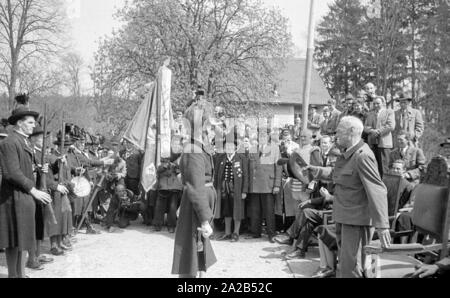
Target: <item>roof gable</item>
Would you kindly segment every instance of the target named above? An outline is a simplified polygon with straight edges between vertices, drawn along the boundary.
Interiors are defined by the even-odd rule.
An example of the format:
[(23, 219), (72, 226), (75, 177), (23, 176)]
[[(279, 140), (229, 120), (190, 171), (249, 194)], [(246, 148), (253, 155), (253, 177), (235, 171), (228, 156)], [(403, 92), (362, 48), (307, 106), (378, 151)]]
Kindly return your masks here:
[[(305, 75), (306, 59), (291, 59), (286, 62), (285, 68), (281, 73), (279, 77), (279, 83), (277, 87), (278, 95), (273, 101), (274, 103), (289, 104), (302, 104)], [(313, 67), (312, 73), (311, 90), (310, 104), (315, 105), (326, 105), (329, 99), (331, 98), (326, 87), (317, 70)]]

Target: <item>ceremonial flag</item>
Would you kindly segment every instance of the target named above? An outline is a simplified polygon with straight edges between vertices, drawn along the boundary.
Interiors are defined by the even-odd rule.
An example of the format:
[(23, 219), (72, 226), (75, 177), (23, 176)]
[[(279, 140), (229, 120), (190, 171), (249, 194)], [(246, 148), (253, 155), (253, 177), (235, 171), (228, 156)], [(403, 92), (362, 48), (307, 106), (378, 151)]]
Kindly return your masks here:
[(151, 117), (151, 112), (156, 109), (152, 109), (153, 98), (154, 96), (155, 83), (151, 83), (149, 93), (145, 97), (133, 119), (128, 126), (122, 138), (131, 143), (139, 149), (139, 150), (144, 151), (146, 146), (147, 136), (147, 131)]
[(154, 186), (156, 180), (156, 170), (160, 163), (160, 158), (169, 158), (171, 154), (171, 129), (173, 122), (173, 115), (171, 107), (171, 72), (167, 67), (163, 66), (159, 69), (157, 81), (151, 85), (150, 91), (139, 108), (134, 118), (127, 128), (123, 138), (131, 143), (144, 152), (143, 163), (141, 177), (141, 183), (146, 193)]

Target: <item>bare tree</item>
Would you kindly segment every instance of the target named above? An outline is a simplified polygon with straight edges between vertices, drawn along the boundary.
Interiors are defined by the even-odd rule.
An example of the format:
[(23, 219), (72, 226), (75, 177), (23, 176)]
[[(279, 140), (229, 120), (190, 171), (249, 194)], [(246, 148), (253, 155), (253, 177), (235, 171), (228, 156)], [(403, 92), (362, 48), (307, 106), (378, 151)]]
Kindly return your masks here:
[(64, 21), (63, 4), (61, 0), (0, 0), (0, 62), (4, 71), (0, 75), (0, 82), (6, 86), (9, 98), (8, 103), (10, 108), (14, 100), (17, 84), (19, 78), (21, 65), (32, 59), (38, 59), (45, 56), (56, 54), (59, 49), (57, 40), (60, 40), (64, 25)]
[(81, 97), (81, 86), (80, 79), (81, 73), (84, 63), (82, 57), (78, 53), (72, 52), (64, 56), (62, 60), (67, 78), (66, 86), (70, 89), (72, 95), (76, 97)]

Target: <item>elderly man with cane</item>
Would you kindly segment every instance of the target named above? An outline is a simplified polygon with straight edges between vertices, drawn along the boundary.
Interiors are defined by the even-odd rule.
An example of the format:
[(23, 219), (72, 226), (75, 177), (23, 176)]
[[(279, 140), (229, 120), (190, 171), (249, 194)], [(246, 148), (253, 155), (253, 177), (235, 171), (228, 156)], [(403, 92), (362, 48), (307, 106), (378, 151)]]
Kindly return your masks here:
[(340, 268), (338, 278), (359, 278), (364, 276), (364, 262), (365, 258), (363, 247), (371, 242), (375, 227), (383, 247), (389, 247), (391, 240), (389, 229), (387, 190), (381, 179), (374, 154), (361, 138), (364, 127), (361, 121), (357, 118), (350, 116), (342, 119), (338, 127), (336, 136), (338, 146), (343, 149), (343, 155), (338, 158), (334, 169), (310, 166), (309, 169), (316, 178), (325, 179), (332, 179), (336, 185), (334, 193), (335, 197), (333, 214), (336, 224), (336, 231), (338, 243)]

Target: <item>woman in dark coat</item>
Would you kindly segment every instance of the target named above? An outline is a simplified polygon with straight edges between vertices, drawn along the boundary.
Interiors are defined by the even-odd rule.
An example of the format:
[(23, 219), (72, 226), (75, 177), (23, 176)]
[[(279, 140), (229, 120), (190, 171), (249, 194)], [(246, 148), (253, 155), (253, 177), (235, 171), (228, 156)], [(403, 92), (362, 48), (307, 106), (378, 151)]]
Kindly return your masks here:
[[(212, 106), (204, 100), (200, 100), (189, 107), (185, 115), (191, 126), (192, 140), (186, 144), (180, 162), (180, 168), (183, 186), (183, 192), (176, 231), (172, 273), (184, 277), (195, 278), (200, 271), (200, 277), (217, 261), (209, 239), (213, 232), (210, 222), (213, 220), (216, 197), (216, 192), (213, 185), (214, 170), (209, 138), (212, 136), (211, 125), (206, 125), (213, 113)], [(195, 140), (193, 136), (201, 136), (202, 140)]]
[(6, 253), (8, 269), (8, 274), (10, 278), (21, 278), (25, 277), (25, 259), (22, 252), (35, 248), (35, 199), (45, 204), (51, 203), (50, 196), (46, 193), (37, 190), (35, 186), (35, 179), (33, 173), (33, 151), (27, 136), (32, 134), (38, 114), (22, 107), (15, 110), (9, 120), (10, 124), (14, 125), (14, 131), (5, 140), (0, 143), (0, 160), (3, 171), (3, 179), (0, 197), (0, 248), (6, 248)]

